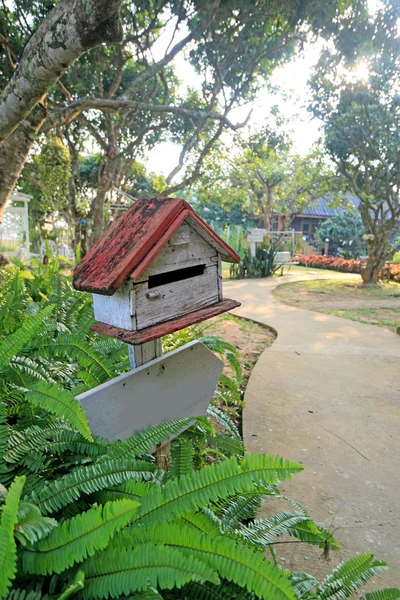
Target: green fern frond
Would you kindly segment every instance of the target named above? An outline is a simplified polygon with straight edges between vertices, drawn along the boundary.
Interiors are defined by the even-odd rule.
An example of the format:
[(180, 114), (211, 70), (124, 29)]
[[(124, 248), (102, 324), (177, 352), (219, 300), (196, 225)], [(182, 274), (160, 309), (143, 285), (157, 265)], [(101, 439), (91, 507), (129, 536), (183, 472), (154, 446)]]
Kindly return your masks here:
[(211, 437), (209, 435), (207, 438), (207, 442), (214, 448), (218, 450), (227, 457), (233, 456), (237, 457), (244, 456), (245, 450), (243, 442), (221, 433), (217, 433), (216, 435)]
[(214, 571), (201, 561), (193, 557), (187, 556), (175, 549), (151, 544), (147, 544), (133, 549), (124, 549), (118, 548), (105, 551), (101, 554), (87, 560), (82, 566), (85, 576), (85, 587), (82, 591), (82, 596), (85, 600), (106, 598), (110, 596), (115, 598), (135, 592), (147, 589), (149, 585), (155, 588), (167, 589), (178, 588), (191, 581), (211, 581), (217, 584), (219, 580)]
[(219, 386), (223, 389), (225, 393), (229, 391), (230, 398), (227, 399), (229, 403), (241, 403), (241, 394), (239, 389), (235, 380), (222, 373), (220, 377), (218, 382)]
[(8, 491), (8, 494), (2, 511), (0, 525), (0, 598), (4, 598), (15, 576), (16, 570), (17, 551), (14, 536), (14, 528), (18, 519), (18, 507), (23, 488), (26, 478), (23, 476), (15, 478)]
[[(250, 593), (236, 585), (226, 581), (223, 581), (220, 585), (215, 585), (208, 582), (203, 583), (199, 582), (192, 582), (184, 586), (181, 590), (177, 591), (171, 599), (180, 598), (184, 600), (188, 599), (193, 600), (257, 600), (254, 594)], [(169, 596), (164, 596), (166, 600), (169, 600)]]
[(42, 345), (38, 350), (43, 352), (50, 357), (61, 357), (74, 360), (83, 368), (91, 373), (96, 379), (98, 385), (111, 379), (115, 375), (113, 366), (109, 360), (100, 356), (94, 351), (89, 343), (84, 341), (79, 337), (75, 335), (59, 335), (56, 340), (50, 343)]
[(284, 512), (278, 513), (267, 519), (257, 519), (247, 525), (235, 530), (235, 532), (248, 542), (263, 547), (272, 543), (277, 537), (282, 535), (309, 518), (302, 515), (293, 511), (294, 512)]
[(316, 578), (309, 574), (304, 572), (298, 572), (294, 573), (291, 573), (290, 578), (296, 594), (300, 600), (304, 597), (306, 599), (310, 598), (308, 592), (317, 586), (319, 582)]
[(380, 590), (371, 592), (365, 593), (365, 600), (400, 600), (400, 588), (388, 588)]
[(38, 406), (66, 421), (79, 432), (86, 440), (93, 441), (93, 438), (83, 408), (70, 391), (48, 383), (39, 382), (31, 386), (26, 395), (26, 399), (30, 403)]
[(205, 562), (208, 566), (218, 573), (220, 577), (239, 585), (250, 592), (254, 592), (258, 598), (280, 600), (296, 599), (290, 582), (282, 573), (280, 569), (271, 564), (264, 556), (263, 552), (257, 549), (239, 545), (236, 540), (221, 536), (214, 538), (204, 534), (185, 527), (178, 527), (174, 524), (164, 525), (163, 526), (155, 525), (143, 527), (136, 527), (123, 531), (120, 539), (124, 546), (129, 538), (132, 546), (139, 549), (142, 544), (154, 543), (172, 547), (178, 550), (187, 558), (192, 557)]
[(217, 464), (182, 477), (178, 480), (168, 481), (163, 488), (155, 488), (143, 499), (139, 514), (140, 522), (167, 522), (187, 512), (196, 511), (204, 506), (208, 506), (211, 502), (231, 495), (233, 489), (238, 493), (245, 490), (254, 489), (255, 484), (272, 484), (280, 480), (291, 478), (295, 473), (302, 471), (302, 466), (279, 457), (253, 454), (245, 456), (240, 464), (233, 457)]
[(171, 465), (169, 473), (172, 477), (180, 477), (188, 474), (193, 471), (193, 463), (194, 453), (192, 445), (186, 440), (178, 436), (171, 444)]
[(304, 542), (314, 545), (316, 545), (323, 549), (328, 545), (331, 550), (336, 550), (340, 548), (340, 544), (328, 530), (316, 525), (309, 517), (305, 520), (299, 522), (288, 530), (288, 533)]
[(194, 423), (196, 419), (192, 417), (166, 421), (144, 431), (139, 432), (122, 442), (117, 442), (110, 450), (105, 458), (113, 460), (118, 459), (122, 459), (130, 457), (140, 456), (147, 453), (159, 443), (169, 438), (174, 437), (178, 434), (185, 428)]
[(103, 506), (95, 506), (87, 511), (70, 519), (51, 532), (47, 537), (22, 552), (22, 558), (23, 570), (27, 573), (42, 574), (61, 573), (74, 564), (94, 555), (98, 551), (105, 548), (115, 533), (133, 521), (135, 517), (139, 503), (128, 499), (122, 499), (107, 503)]
[(203, 511), (194, 514), (192, 513), (188, 513), (182, 516), (178, 523), (178, 527), (181, 522), (185, 524), (187, 528), (193, 528), (197, 531), (208, 535), (212, 537), (218, 537), (221, 533), (221, 521), (208, 509), (203, 509)]
[(6, 595), (5, 600), (42, 600), (43, 596), (41, 591), (35, 590), (29, 590), (17, 588), (12, 590)]
[(71, 596), (75, 595), (78, 592), (84, 588), (84, 572), (80, 570), (76, 572), (73, 580), (58, 598), (58, 600), (67, 600)]
[(232, 419), (225, 413), (220, 409), (214, 406), (210, 405), (207, 410), (207, 414), (211, 417), (215, 419), (227, 432), (230, 436), (239, 442), (243, 443), (242, 439), (236, 426)]
[(237, 355), (230, 352), (225, 355), (225, 356), (228, 361), (231, 368), (235, 376), (238, 385), (241, 386), (243, 381), (243, 374), (241, 364), (239, 359)]
[(263, 488), (258, 494), (249, 496), (241, 495), (237, 495), (234, 499), (229, 501), (228, 504), (224, 504), (221, 510), (221, 516), (224, 526), (232, 527), (233, 528), (240, 525), (241, 523), (255, 519), (265, 499), (265, 491)]
[(26, 502), (21, 502), (18, 509), (18, 522), (14, 529), (15, 537), (25, 546), (28, 542), (32, 544), (46, 537), (58, 524), (55, 519), (48, 517), (43, 517), (38, 507), (33, 504)]
[(157, 470), (156, 466), (148, 462), (131, 460), (127, 461), (116, 460), (100, 462), (96, 464), (79, 468), (60, 479), (54, 481), (47, 485), (37, 494), (32, 494), (30, 500), (38, 506), (43, 514), (56, 511), (79, 498), (83, 494), (91, 494), (99, 490), (119, 484), (130, 479), (141, 480), (151, 480)]
[(198, 339), (211, 350), (217, 353), (222, 354), (228, 352), (236, 356), (239, 356), (239, 352), (236, 347), (217, 336), (204, 336)]
[(344, 561), (338, 565), (331, 574), (329, 574), (323, 582), (317, 589), (320, 600), (342, 600), (351, 596), (354, 591), (366, 583), (373, 577), (389, 569), (386, 562), (374, 559), (373, 553), (365, 553)]
[(34, 338), (42, 326), (44, 321), (51, 313), (54, 309), (54, 305), (49, 305), (27, 321), (14, 333), (8, 336), (0, 345), (0, 369), (4, 369), (15, 355)]
[(5, 456), (6, 461), (12, 463), (20, 462), (27, 454), (34, 452), (37, 454), (59, 454), (65, 452), (70, 452), (74, 454), (79, 454), (93, 458), (96, 458), (106, 453), (110, 446), (108, 441), (96, 437), (93, 442), (86, 441), (81, 434), (70, 427), (67, 423), (59, 422), (55, 422), (44, 428), (33, 426), (21, 431), (14, 430), (9, 440), (8, 450)]
[(132, 480), (128, 480), (123, 483), (112, 487), (106, 488), (98, 492), (94, 495), (94, 499), (98, 502), (102, 504), (106, 502), (122, 498), (129, 498), (138, 501), (150, 492), (154, 484), (151, 482)]

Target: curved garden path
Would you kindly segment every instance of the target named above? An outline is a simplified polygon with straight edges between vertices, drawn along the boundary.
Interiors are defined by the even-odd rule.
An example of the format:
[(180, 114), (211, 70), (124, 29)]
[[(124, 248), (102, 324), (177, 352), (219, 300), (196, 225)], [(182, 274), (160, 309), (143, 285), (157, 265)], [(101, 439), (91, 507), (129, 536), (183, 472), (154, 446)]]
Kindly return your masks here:
[[(274, 547), (287, 566), (294, 570), (304, 570), (322, 577), (341, 560), (361, 552), (372, 552), (391, 566), (376, 587), (400, 585), (400, 337), (388, 330), (286, 305), (272, 295), (273, 289), (283, 283), (323, 277), (294, 274), (280, 278), (224, 282), (224, 294), (243, 303), (234, 313), (273, 327), (279, 333), (275, 343), (262, 354), (251, 375), (245, 395), (244, 432), (246, 446), (251, 451), (279, 454), (304, 465), (304, 471), (282, 487), (283, 492), (306, 507), (317, 523), (333, 530), (343, 547), (331, 556), (330, 565), (321, 559), (321, 550), (302, 544), (287, 544)], [(265, 504), (263, 515), (289, 508), (281, 500), (278, 505)], [(334, 274), (329, 278), (349, 276)]]

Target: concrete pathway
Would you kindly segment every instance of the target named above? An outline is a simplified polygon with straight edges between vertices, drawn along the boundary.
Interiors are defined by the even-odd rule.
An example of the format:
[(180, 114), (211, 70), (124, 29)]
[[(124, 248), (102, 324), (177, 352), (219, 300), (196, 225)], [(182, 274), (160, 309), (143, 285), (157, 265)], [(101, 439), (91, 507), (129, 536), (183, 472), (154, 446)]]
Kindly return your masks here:
[[(262, 354), (250, 378), (245, 396), (244, 427), (245, 444), (250, 451), (278, 454), (303, 464), (305, 471), (281, 487), (283, 492), (306, 507), (317, 523), (334, 531), (342, 546), (341, 550), (331, 555), (330, 565), (321, 559), (321, 551), (304, 544), (288, 544), (276, 546), (279, 556), (290, 569), (307, 571), (322, 578), (341, 560), (359, 553), (370, 552), (389, 563), (391, 569), (381, 577), (378, 587), (400, 585), (400, 337), (391, 331), (285, 305), (272, 295), (273, 289), (282, 283), (324, 277), (293, 274), (277, 279), (224, 281), (224, 294), (243, 303), (234, 313), (274, 327), (278, 334), (276, 342)], [(266, 503), (262, 516), (288, 508), (282, 501), (277, 504)]]

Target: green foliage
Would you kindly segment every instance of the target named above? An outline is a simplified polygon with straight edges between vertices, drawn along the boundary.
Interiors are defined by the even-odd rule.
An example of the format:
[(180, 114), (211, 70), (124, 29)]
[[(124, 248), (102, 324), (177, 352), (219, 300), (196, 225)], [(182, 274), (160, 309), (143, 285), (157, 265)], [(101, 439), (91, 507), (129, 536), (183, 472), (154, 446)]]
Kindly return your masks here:
[(320, 248), (324, 248), (326, 239), (329, 239), (330, 254), (338, 252), (340, 256), (346, 259), (358, 259), (364, 252), (365, 242), (363, 239), (364, 229), (359, 212), (354, 207), (339, 213), (327, 220), (320, 226), (316, 232), (316, 237)]
[(81, 562), (88, 557), (105, 548), (114, 534), (133, 521), (140, 503), (127, 499), (121, 499), (113, 502), (108, 502), (102, 506), (95, 506), (63, 523), (49, 534), (46, 538), (36, 544), (26, 548), (22, 553), (23, 571), (27, 573), (44, 574), (61, 573), (77, 562)]
[(50, 214), (56, 210), (63, 208), (68, 196), (68, 184), (71, 174), (71, 161), (69, 151), (60, 138), (51, 136), (47, 139), (45, 143), (41, 145), (41, 151), (37, 159), (39, 183), (42, 193), (42, 202), (44, 207), (48, 207), (46, 211), (42, 210), (42, 214)]
[(238, 264), (232, 264), (230, 268), (230, 277), (235, 279), (252, 278), (258, 278), (271, 277), (281, 266), (280, 264), (275, 262), (276, 251), (275, 244), (271, 243), (267, 245), (263, 244), (258, 244), (256, 247), (256, 254), (253, 258), (248, 247), (241, 254), (241, 262)]
[(15, 575), (16, 569), (17, 553), (17, 549), (14, 537), (14, 528), (18, 519), (18, 506), (25, 481), (25, 477), (18, 477), (13, 483), (10, 488), (4, 505), (2, 511), (0, 525), (0, 570), (1, 574), (0, 585), (0, 597), (3, 598), (6, 594)]
[[(50, 264), (49, 269), (23, 279), (18, 271), (8, 278), (9, 291), (0, 288), (0, 311), (9, 305), (9, 293), (19, 314), (8, 330), (0, 329), (3, 348), (9, 362), (4, 361), (0, 391), (0, 482), (9, 488), (4, 504), (0, 504), (0, 564), (1, 568), (0, 597), (9, 600), (65, 599), (72, 597), (103, 600), (128, 596), (133, 599), (218, 598), (252, 600), (271, 597), (283, 600), (324, 596), (325, 588), (338, 600), (385, 568), (385, 564), (370, 558), (343, 566), (322, 584), (306, 574), (290, 574), (265, 558), (264, 550), (295, 536), (298, 541), (333, 550), (339, 546), (330, 533), (317, 526), (300, 506), (267, 519), (257, 519), (257, 511), (271, 496), (279, 498), (278, 486), (303, 468), (280, 457), (246, 454), (240, 434), (228, 415), (215, 405), (209, 408), (209, 417), (180, 419), (165, 423), (123, 441), (111, 442), (92, 435), (80, 406), (75, 401), (76, 394), (129, 368), (126, 349), (119, 341), (100, 338), (91, 332), (92, 314), (90, 300), (83, 294), (77, 294)], [(234, 402), (241, 376), (238, 352), (229, 344), (196, 328), (165, 340), (170, 349), (199, 335), (206, 345), (230, 363), (235, 377), (221, 382), (220, 394)], [(159, 468), (149, 454), (156, 445), (172, 437), (172, 463), (168, 474)], [(386, 596), (363, 600), (390, 600), (395, 592), (385, 592)]]

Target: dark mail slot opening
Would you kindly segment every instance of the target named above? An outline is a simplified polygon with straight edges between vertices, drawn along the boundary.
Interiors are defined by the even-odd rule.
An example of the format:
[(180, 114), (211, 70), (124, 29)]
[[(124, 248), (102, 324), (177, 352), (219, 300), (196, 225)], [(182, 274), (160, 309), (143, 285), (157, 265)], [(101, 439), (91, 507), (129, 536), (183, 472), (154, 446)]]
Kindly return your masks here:
[(154, 288), (160, 286), (187, 279), (204, 274), (205, 269), (206, 265), (203, 264), (176, 270), (164, 273), (149, 276), (148, 285), (148, 289)]

